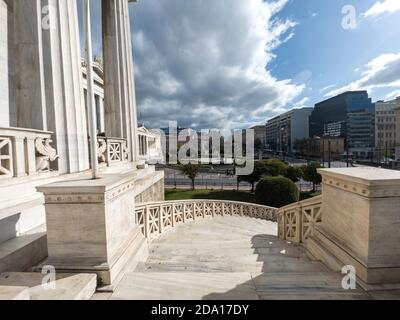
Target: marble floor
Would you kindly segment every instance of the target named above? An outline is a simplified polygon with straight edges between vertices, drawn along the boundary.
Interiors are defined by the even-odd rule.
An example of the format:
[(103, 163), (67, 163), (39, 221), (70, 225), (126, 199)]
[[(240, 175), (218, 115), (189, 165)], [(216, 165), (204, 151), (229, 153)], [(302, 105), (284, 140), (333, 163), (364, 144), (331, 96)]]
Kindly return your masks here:
[(126, 274), (112, 294), (104, 293), (95, 294), (93, 299), (137, 300), (220, 300), (229, 299), (233, 300), (286, 299), (350, 299), (399, 298), (398, 292), (378, 292), (376, 296), (359, 288), (355, 290), (346, 291), (341, 288), (342, 275), (328, 270), (322, 263), (309, 260), (302, 247), (278, 240), (276, 223), (244, 217), (221, 217), (182, 225), (169, 231), (150, 243), (150, 256), (146, 263), (140, 264), (134, 272)]

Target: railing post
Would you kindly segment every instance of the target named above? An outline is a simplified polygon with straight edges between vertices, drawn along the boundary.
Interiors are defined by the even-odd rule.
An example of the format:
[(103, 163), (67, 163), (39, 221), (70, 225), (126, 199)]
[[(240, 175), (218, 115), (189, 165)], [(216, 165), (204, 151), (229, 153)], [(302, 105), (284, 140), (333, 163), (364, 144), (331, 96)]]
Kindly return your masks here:
[(27, 173), (30, 175), (34, 175), (37, 173), (36, 162), (36, 156), (35, 137), (27, 137), (26, 142), (26, 151), (25, 149), (26, 163)]
[(164, 220), (163, 222), (164, 217), (163, 210), (163, 206), (161, 205), (160, 204), (158, 209), (159, 219), (159, 233), (161, 234), (163, 232), (164, 226)]
[(175, 205), (173, 202), (171, 205), (171, 220), (172, 218), (171, 225), (173, 229), (175, 226)]
[(12, 138), (13, 152), (14, 172), (14, 176), (17, 177), (22, 177), (26, 176), (25, 161), (26, 157), (25, 152), (25, 138), (18, 137), (14, 137)]
[(150, 238), (149, 227), (149, 210), (148, 206), (145, 207), (144, 216), (144, 228), (145, 236), (146, 238)]

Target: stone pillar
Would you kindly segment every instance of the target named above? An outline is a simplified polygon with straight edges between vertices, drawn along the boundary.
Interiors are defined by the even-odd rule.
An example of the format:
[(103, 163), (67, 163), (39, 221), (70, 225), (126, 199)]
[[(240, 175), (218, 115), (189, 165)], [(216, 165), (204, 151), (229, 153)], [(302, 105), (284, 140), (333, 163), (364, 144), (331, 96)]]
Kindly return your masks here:
[(54, 132), (54, 143), (60, 157), (58, 161), (58, 170), (62, 173), (71, 173), (83, 171), (89, 169), (88, 135), (87, 130), (86, 115), (83, 91), (81, 63), (81, 56), (76, 1), (66, 0), (42, 0), (43, 16), (46, 26), (43, 32), (43, 53), (46, 63), (44, 67), (48, 130)]
[(106, 135), (112, 137), (121, 137), (127, 139), (130, 155), (129, 160), (136, 162), (138, 159), (138, 147), (137, 124), (136, 103), (133, 67), (130, 21), (128, 4), (128, 0), (102, 0), (103, 33), (104, 78), (105, 110), (105, 123)]
[(19, 0), (14, 2), (13, 6), (14, 18), (14, 35), (15, 49), (14, 53), (15, 69), (16, 105), (16, 112), (13, 119), (11, 119), (11, 125), (17, 127), (41, 130), (47, 130), (46, 107), (46, 103), (44, 83), (44, 64), (42, 44), (42, 35), (41, 0)]
[(107, 286), (115, 284), (126, 272), (134, 270), (138, 263), (146, 261), (148, 254), (147, 241), (135, 221), (135, 201), (137, 181), (136, 173), (103, 175), (101, 179), (94, 180), (88, 179), (60, 182), (45, 186), (37, 187), (38, 191), (44, 193), (45, 199), (48, 251), (49, 256), (46, 264), (54, 266), (58, 272), (77, 273), (96, 273), (101, 286)]
[(323, 248), (322, 252), (327, 252), (327, 256), (334, 257), (344, 265), (350, 265), (355, 267), (358, 278), (369, 284), (395, 283), (400, 281), (400, 193), (400, 172), (391, 170), (364, 167), (363, 168), (327, 169), (320, 170), (323, 180), (322, 207), (322, 223), (316, 227), (314, 240)]

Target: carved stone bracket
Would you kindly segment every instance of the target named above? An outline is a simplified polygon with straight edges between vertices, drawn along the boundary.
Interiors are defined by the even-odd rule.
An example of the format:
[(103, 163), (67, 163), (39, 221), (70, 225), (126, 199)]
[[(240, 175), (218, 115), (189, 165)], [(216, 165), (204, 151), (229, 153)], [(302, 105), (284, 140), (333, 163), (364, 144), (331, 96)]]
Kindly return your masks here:
[(59, 157), (57, 153), (56, 149), (51, 146), (52, 140), (49, 138), (38, 138), (35, 140), (36, 156), (36, 168), (37, 172), (41, 172), (50, 170), (50, 163), (56, 161)]

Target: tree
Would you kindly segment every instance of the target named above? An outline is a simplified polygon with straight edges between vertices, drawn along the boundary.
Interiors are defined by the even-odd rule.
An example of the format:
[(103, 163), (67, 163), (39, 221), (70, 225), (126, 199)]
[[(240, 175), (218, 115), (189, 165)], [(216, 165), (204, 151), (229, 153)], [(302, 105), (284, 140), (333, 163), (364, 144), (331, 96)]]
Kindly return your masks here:
[(299, 182), (303, 175), (302, 169), (299, 167), (289, 166), (286, 171), (285, 177), (289, 179), (293, 182), (295, 183)]
[(322, 167), (320, 163), (319, 162), (315, 162), (308, 165), (302, 167), (303, 175), (304, 180), (313, 184), (313, 192), (316, 192), (316, 185), (320, 185), (322, 181), (322, 176), (319, 174), (317, 170)]
[(267, 173), (266, 170), (265, 163), (261, 161), (256, 161), (254, 164), (254, 169), (252, 173), (252, 174), (245, 176), (238, 176), (238, 184), (242, 181), (247, 182), (251, 185), (252, 189), (251, 190), (253, 193), (255, 190), (255, 184)]
[(288, 165), (284, 162), (280, 160), (274, 159), (272, 160), (268, 160), (264, 162), (266, 170), (267, 175), (272, 176), (281, 176), (279, 175), (285, 176), (288, 168)]
[(178, 169), (191, 180), (192, 184), (192, 190), (195, 190), (195, 180), (198, 175), (199, 174), (202, 167), (203, 166), (199, 164), (195, 164), (190, 163), (186, 164), (179, 164)]
[(300, 193), (297, 187), (290, 179), (283, 177), (265, 177), (259, 182), (257, 186), (255, 195), (256, 201), (260, 204), (277, 208), (299, 201), (300, 197)]

